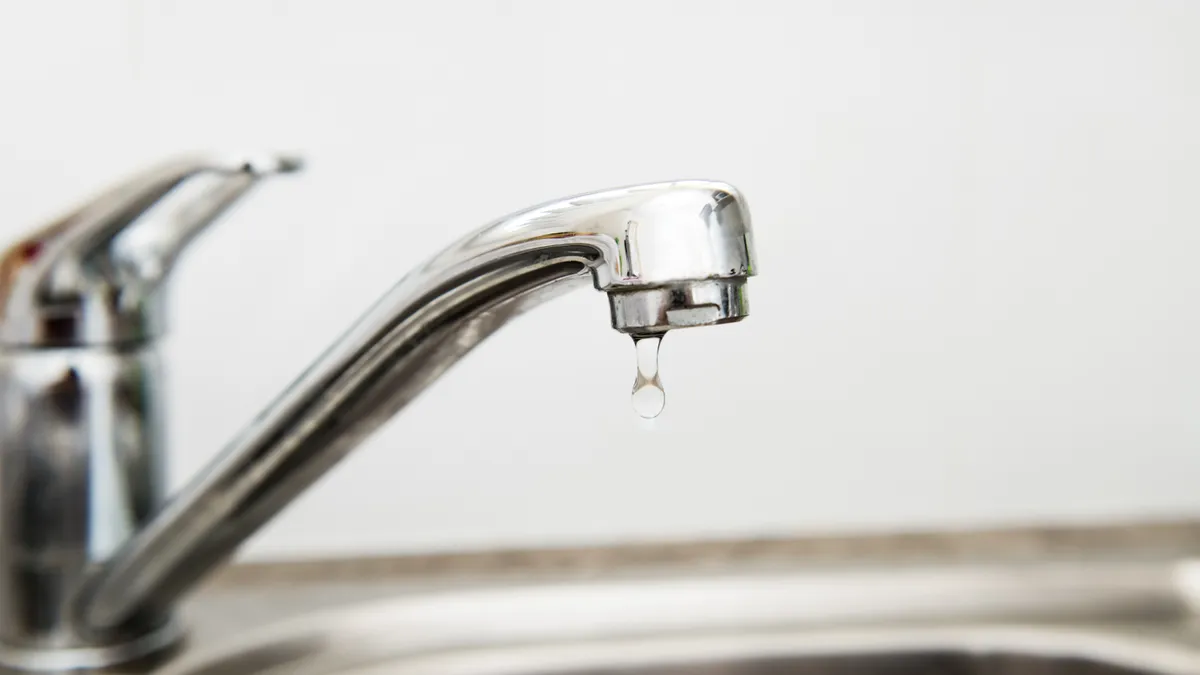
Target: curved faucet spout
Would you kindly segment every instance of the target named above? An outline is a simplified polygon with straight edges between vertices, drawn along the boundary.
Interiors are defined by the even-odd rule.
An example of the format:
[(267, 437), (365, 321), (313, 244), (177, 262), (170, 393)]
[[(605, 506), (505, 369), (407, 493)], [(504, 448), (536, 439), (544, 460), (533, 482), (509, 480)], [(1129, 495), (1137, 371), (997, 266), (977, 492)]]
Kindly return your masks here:
[(77, 603), (77, 619), (84, 628), (99, 633), (116, 627), (142, 607), (169, 605), (441, 374), (470, 349), (522, 310), (588, 279), (609, 295), (612, 327), (634, 335), (741, 320), (748, 312), (744, 282), (755, 273), (749, 213), (739, 193), (727, 184), (705, 181), (682, 181), (630, 187), (567, 198), (510, 215), (475, 231), (404, 278), (240, 434), (221, 455), (91, 577)]

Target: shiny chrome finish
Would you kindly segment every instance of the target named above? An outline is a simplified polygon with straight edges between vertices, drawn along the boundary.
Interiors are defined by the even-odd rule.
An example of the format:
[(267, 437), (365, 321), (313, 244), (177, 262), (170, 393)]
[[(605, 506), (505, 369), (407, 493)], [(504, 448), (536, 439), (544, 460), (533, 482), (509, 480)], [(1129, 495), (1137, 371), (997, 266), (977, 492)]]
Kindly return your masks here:
[(519, 585), (417, 595), (350, 605), (275, 623), (189, 654), (167, 667), (162, 675), (373, 675), (419, 673), (426, 675), (782, 675), (786, 674), (991, 675), (1194, 675), (1200, 672), (1200, 639), (1192, 620), (1197, 588), (1186, 565), (1164, 562), (1062, 562), (1052, 563), (873, 568), (729, 573), (701, 577), (689, 572), (639, 580)]
[(74, 619), (75, 598), (89, 569), (104, 561), (159, 510), (166, 499), (159, 360), (154, 339), (163, 332), (162, 286), (173, 264), (187, 244), (266, 174), (297, 168), (294, 160), (284, 158), (259, 161), (183, 160), (160, 166), (114, 187), (11, 248), (0, 259), (0, 513), (0, 663), (26, 668), (47, 669), (125, 661), (163, 648), (178, 639), (167, 608), (148, 604), (103, 634), (80, 630)]
[[(157, 368), (151, 340), (162, 332), (160, 281), (182, 246), (265, 172), (291, 170), (299, 163), (283, 157), (263, 163), (184, 163), (157, 170), (109, 193), (10, 251), (3, 266), (4, 409), (2, 567), (6, 575), (0, 586), (0, 662), (32, 669), (116, 663), (168, 644), (170, 609), (196, 582), (474, 346), (517, 314), (551, 296), (587, 282), (609, 294), (613, 328), (633, 335), (737, 321), (748, 315), (745, 280), (755, 272), (749, 215), (737, 191), (721, 182), (681, 181), (629, 187), (571, 197), (512, 214), (465, 237), (399, 282), (239, 435), (181, 494), (163, 502)], [(167, 222), (141, 219), (143, 212), (191, 175), (212, 173), (218, 181)]]
[(613, 296), (613, 326), (628, 333), (647, 332), (737, 321), (746, 315), (745, 280), (754, 271), (749, 215), (734, 188), (714, 182), (686, 181), (631, 187), (568, 198), (505, 217), (468, 236), (401, 281), (234, 441), (223, 454), (96, 574), (78, 605), (80, 624), (99, 631), (122, 624), (146, 606), (170, 604), (280, 510), (484, 338), (520, 312), (554, 294), (580, 285), (590, 277), (595, 287)]
[(683, 285), (670, 285), (637, 290), (609, 292), (612, 324), (616, 330), (637, 335), (660, 333), (671, 329), (692, 326), (713, 325), (740, 320), (749, 310), (743, 279), (713, 279), (706, 281)]
[(9, 665), (43, 668), (57, 664), (98, 663), (138, 656), (171, 643), (178, 633), (164, 608), (146, 607), (126, 625), (99, 639), (83, 635), (74, 627), (72, 602), (90, 566), (105, 560), (160, 508), (166, 497), (159, 358), (153, 345), (134, 345), (127, 348), (65, 347), (0, 354), (0, 461), (0, 517), (0, 660)]

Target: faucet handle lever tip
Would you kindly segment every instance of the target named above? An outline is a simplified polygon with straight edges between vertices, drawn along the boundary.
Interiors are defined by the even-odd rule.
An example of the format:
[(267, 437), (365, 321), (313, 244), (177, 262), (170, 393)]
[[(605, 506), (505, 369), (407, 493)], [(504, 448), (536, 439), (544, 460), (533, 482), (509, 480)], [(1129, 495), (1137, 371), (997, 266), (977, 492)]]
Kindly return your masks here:
[(302, 155), (294, 153), (280, 152), (258, 152), (260, 153), (245, 154), (233, 157), (231, 161), (223, 163), (226, 173), (235, 173), (239, 172), (259, 176), (293, 173), (302, 170), (305, 166), (305, 161)]

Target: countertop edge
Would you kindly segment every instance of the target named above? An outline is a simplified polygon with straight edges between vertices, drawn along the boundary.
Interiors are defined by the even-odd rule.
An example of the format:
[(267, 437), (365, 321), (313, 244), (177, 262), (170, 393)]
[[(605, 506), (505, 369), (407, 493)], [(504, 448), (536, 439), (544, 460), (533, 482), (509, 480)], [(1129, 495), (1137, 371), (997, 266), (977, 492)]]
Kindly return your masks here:
[(1059, 525), (963, 530), (938, 530), (866, 534), (644, 542), (589, 546), (483, 550), (284, 561), (250, 561), (231, 564), (220, 571), (205, 585), (219, 587), (349, 581), (436, 581), (468, 578), (522, 576), (575, 578), (634, 571), (686, 567), (693, 569), (855, 562), (947, 562), (985, 559), (1018, 561), (1063, 557), (1095, 557), (1189, 556), (1200, 551), (1200, 521), (1189, 519), (1161, 519), (1087, 525)]

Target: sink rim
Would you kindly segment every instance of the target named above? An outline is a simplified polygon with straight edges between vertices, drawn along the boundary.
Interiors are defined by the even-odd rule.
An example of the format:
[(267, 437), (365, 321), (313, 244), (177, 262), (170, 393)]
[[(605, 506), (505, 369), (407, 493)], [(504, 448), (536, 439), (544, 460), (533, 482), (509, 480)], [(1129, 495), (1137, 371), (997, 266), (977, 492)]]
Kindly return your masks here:
[[(182, 655), (163, 669), (164, 675), (201, 675), (217, 665), (257, 659), (270, 666), (290, 665), (286, 672), (342, 673), (351, 662), (389, 663), (395, 669), (422, 664), (422, 668), (458, 663), (463, 675), (496, 675), (472, 660), (486, 653), (491, 663), (500, 658), (535, 660), (558, 652), (587, 654), (593, 663), (611, 663), (620, 654), (696, 654), (705, 645), (741, 646), (743, 658), (763, 654), (744, 651), (748, 646), (786, 648), (798, 656), (892, 652), (1002, 652), (1015, 655), (1076, 657), (1167, 673), (1200, 673), (1200, 642), (1179, 639), (1192, 615), (1194, 592), (1185, 561), (1151, 562), (1068, 561), (1022, 565), (982, 564), (699, 574), (695, 572), (660, 578), (531, 583), (413, 594), (353, 604), (276, 622)], [(671, 652), (675, 640), (689, 650)]]

